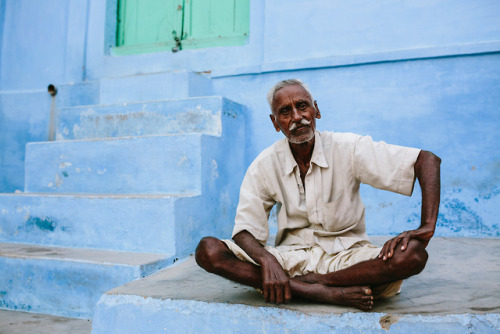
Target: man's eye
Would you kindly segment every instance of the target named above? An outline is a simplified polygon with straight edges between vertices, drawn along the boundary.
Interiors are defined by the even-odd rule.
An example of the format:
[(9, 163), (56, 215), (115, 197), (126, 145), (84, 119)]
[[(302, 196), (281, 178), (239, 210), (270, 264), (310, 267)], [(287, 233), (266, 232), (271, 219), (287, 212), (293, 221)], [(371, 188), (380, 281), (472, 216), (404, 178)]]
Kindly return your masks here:
[(280, 113), (284, 115), (287, 115), (289, 112), (288, 108), (284, 108), (280, 110)]
[(307, 105), (306, 103), (300, 103), (299, 105), (299, 109), (303, 110), (306, 109)]

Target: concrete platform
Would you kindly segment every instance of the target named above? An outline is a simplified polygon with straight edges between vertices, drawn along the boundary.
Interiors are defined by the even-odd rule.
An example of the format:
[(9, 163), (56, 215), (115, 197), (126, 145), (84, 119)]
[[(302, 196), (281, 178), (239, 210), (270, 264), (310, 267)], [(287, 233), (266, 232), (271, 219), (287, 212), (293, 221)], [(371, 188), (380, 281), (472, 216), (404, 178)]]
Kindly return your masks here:
[(26, 334), (30, 333), (43, 334), (91, 334), (92, 320), (84, 319), (77, 319), (54, 316), (42, 314), (36, 314), (23, 312), (0, 310), (0, 333), (5, 334)]
[[(297, 299), (286, 305), (277, 306), (266, 304), (255, 290), (207, 273), (198, 267), (192, 257), (171, 268), (165, 269), (153, 275), (112, 290), (102, 296), (97, 308), (93, 322), (93, 333), (127, 333), (192, 332), (220, 333), (225, 332), (307, 333), (321, 331), (377, 333), (416, 333), (500, 333), (500, 239), (434, 238), (428, 248), (431, 257), (423, 273), (406, 281), (400, 294), (390, 299), (377, 302), (372, 312), (364, 313), (353, 308), (313, 303)], [(380, 245), (390, 237), (377, 237), (372, 241)]]

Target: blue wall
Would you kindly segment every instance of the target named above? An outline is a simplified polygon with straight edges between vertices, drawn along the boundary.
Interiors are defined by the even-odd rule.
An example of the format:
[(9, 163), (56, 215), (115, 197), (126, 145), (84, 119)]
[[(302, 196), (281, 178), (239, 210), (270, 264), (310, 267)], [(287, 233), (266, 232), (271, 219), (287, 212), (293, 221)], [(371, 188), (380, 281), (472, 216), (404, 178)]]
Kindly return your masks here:
[[(278, 80), (291, 77), (301, 78), (308, 83), (318, 102), (323, 117), (317, 125), (321, 129), (369, 134), (379, 140), (431, 150), (443, 158), (443, 201), (440, 220), (442, 231), (462, 231), (464, 235), (485, 232), (498, 236), (499, 181), (500, 67), (500, 2), (492, 0), (465, 1), (431, 0), (396, 2), (392, 1), (270, 0), (252, 0), (251, 5), (251, 27), (247, 46), (215, 48), (125, 56), (111, 56), (116, 22), (116, 0), (50, 0), (42, 2), (26, 0), (0, 0), (0, 75), (0, 191), (22, 190), (24, 145), (28, 141), (45, 140), (51, 101), (45, 90), (49, 83), (71, 88), (71, 98), (58, 95), (58, 106), (74, 101), (99, 101), (98, 88), (100, 79), (179, 70), (203, 72), (212, 79), (213, 92), (249, 106), (248, 163), (264, 148), (280, 137), (271, 126), (265, 96), (270, 86)], [(401, 221), (409, 225), (416, 224), (417, 197), (409, 201), (391, 194), (378, 195), (365, 188), (367, 209), (375, 224), (382, 224), (378, 231), (389, 231)], [(89, 96), (89, 87), (97, 96)]]

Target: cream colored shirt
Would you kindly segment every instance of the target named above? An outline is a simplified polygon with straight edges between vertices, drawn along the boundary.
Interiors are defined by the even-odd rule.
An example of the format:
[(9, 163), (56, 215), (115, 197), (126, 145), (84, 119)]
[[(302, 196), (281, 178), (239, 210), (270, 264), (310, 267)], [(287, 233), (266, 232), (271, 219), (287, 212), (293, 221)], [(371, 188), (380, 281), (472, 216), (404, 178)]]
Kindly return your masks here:
[(300, 249), (318, 245), (331, 255), (347, 249), (357, 242), (367, 239), (365, 224), (365, 210), (359, 192), (360, 183), (368, 184), (374, 187), (410, 196), (414, 185), (414, 164), (421, 150), (372, 141), (370, 136), (361, 136), (349, 133), (315, 132), (315, 144), (309, 169), (305, 177), (305, 186), (301, 181), (299, 168), (292, 155), (288, 140), (284, 138), (263, 151), (253, 162), (248, 169), (241, 187), (233, 236), (246, 229), (264, 246), (269, 236), (268, 218), (272, 207), (276, 205), (278, 229), (276, 237), (276, 245), (283, 249)]

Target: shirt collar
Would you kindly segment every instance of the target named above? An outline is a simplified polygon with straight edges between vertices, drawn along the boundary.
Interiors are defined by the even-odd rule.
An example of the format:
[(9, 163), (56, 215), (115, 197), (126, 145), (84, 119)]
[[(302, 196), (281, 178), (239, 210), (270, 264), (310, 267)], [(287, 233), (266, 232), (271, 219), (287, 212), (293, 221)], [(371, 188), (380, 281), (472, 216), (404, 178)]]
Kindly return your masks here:
[[(325, 157), (322, 143), (320, 133), (317, 131), (315, 131), (315, 143), (311, 159), (311, 163), (313, 163), (319, 166), (324, 168), (329, 167)], [(284, 140), (285, 166), (285, 175), (292, 173), (297, 164), (295, 160), (291, 151), (288, 139)]]

